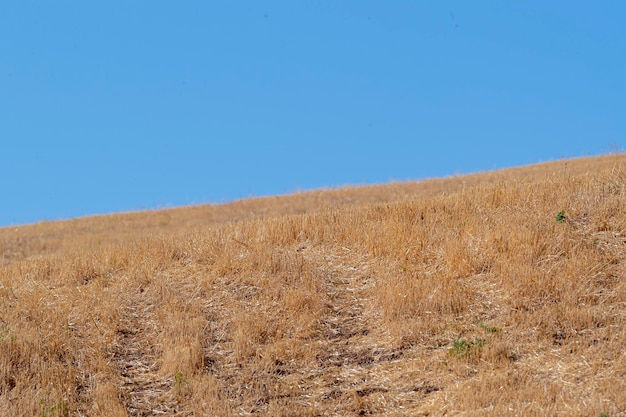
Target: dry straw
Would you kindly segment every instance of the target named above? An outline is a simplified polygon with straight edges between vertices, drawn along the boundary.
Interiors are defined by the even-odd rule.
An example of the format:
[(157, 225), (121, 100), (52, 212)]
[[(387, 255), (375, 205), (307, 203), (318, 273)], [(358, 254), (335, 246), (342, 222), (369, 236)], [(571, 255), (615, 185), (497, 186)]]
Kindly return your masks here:
[(274, 416), (419, 415), (619, 416), (626, 413), (626, 268), (626, 171), (620, 155), (572, 160), (439, 180), (331, 190), (164, 211), (107, 216), (0, 229), (3, 264), (0, 273), (0, 408), (6, 416), (205, 416), (270, 415)]

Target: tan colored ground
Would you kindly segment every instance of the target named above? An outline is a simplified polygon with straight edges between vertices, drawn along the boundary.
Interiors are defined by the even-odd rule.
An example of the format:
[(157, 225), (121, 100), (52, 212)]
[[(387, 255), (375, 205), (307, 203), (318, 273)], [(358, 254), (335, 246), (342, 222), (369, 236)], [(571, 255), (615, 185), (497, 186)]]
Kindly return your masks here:
[(418, 182), (311, 192), (287, 196), (245, 200), (229, 204), (87, 218), (0, 229), (0, 411), (6, 416), (231, 416), (258, 415), (281, 416), (420, 415), (625, 416), (626, 407), (626, 156), (617, 155), (564, 161), (481, 174)]

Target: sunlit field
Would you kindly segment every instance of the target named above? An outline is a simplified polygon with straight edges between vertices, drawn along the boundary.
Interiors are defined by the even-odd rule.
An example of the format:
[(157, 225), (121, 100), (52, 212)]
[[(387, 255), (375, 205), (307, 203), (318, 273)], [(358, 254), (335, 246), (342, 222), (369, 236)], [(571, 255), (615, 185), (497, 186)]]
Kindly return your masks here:
[(0, 415), (13, 416), (371, 416), (625, 416), (626, 408), (626, 157), (617, 155), (552, 162), (520, 168), (431, 180), (334, 189), (237, 201), (233, 203), (94, 217), (0, 229)]

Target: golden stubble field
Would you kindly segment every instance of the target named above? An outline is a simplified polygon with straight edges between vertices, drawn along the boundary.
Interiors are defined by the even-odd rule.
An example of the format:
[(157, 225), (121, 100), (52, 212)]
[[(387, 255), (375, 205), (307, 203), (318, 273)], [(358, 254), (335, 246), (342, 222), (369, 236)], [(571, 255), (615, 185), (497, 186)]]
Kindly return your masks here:
[(87, 218), (0, 229), (0, 409), (5, 416), (348, 416), (353, 415), (418, 416), (423, 415), (626, 416), (626, 159), (622, 154), (555, 162), (514, 169), (428, 181), (317, 191), (286, 196), (244, 200), (228, 204)]

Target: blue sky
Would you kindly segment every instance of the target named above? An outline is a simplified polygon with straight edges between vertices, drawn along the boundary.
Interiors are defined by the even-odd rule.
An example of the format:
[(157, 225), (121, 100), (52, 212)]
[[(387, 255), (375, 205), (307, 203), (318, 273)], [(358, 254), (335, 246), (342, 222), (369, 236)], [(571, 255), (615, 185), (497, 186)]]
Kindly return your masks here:
[(560, 158), (600, 154), (624, 147), (626, 140), (626, 3), (567, 1), (291, 1), (4, 1), (0, 5), (0, 226), (97, 214), (231, 200), (324, 187), (435, 177), (520, 165)]

